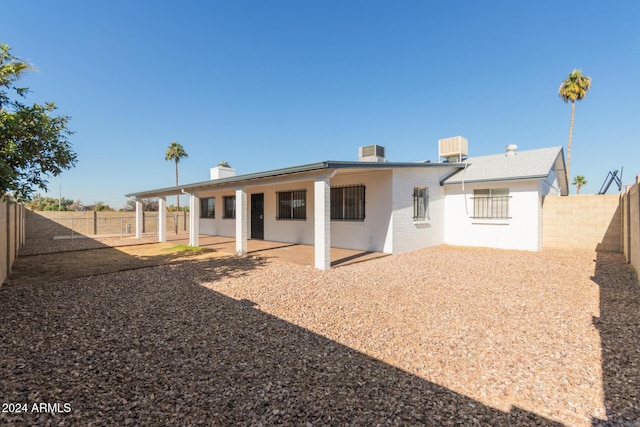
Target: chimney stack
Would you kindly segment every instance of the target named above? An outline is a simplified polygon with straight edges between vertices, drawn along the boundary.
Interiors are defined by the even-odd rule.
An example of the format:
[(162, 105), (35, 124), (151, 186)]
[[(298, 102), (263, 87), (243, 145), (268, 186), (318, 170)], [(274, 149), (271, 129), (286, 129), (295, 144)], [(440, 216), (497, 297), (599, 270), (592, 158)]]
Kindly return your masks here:
[(232, 177), (236, 175), (236, 170), (230, 167), (229, 163), (223, 161), (217, 166), (210, 169), (210, 180), (214, 180)]

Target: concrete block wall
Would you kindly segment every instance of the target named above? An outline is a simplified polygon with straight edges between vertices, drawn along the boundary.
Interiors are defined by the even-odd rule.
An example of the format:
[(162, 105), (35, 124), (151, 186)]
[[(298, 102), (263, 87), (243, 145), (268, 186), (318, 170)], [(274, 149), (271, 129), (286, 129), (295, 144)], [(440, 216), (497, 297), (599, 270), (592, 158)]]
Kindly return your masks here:
[(0, 285), (5, 282), (11, 272), (11, 268), (20, 249), (24, 243), (25, 238), (24, 227), (24, 209), (23, 205), (2, 200), (0, 200)]
[(623, 248), (626, 259), (635, 268), (636, 272), (640, 272), (640, 175), (636, 177), (636, 183), (628, 187), (622, 197), (623, 225)]
[(590, 250), (606, 252), (623, 252), (622, 241), (623, 221), (620, 195), (601, 195), (545, 196), (543, 200), (543, 248)]
[(50, 239), (56, 236), (70, 236), (72, 231), (78, 235), (92, 235), (94, 227), (93, 212), (38, 212), (27, 210), (26, 215), (26, 235), (27, 239), (31, 239), (46, 238)]
[[(50, 239), (63, 236), (123, 236), (134, 235), (136, 230), (135, 212), (121, 212), (107, 211), (97, 212), (91, 211), (83, 212), (61, 211), (36, 211), (26, 210), (26, 239)], [(176, 213), (168, 212), (167, 217), (167, 233), (183, 233), (188, 230), (188, 214), (184, 212)], [(158, 219), (158, 212), (145, 212), (144, 217), (144, 226), (143, 233), (151, 234), (157, 233)]]

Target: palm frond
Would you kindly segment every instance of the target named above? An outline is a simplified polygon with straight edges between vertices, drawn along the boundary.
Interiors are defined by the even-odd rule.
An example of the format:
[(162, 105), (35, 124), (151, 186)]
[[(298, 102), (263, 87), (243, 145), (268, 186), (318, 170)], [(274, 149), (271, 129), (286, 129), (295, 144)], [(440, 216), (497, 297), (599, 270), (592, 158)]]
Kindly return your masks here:
[(169, 161), (172, 160), (179, 162), (180, 159), (188, 157), (188, 155), (181, 144), (174, 141), (170, 143), (170, 144), (165, 154), (165, 160)]
[(564, 102), (573, 102), (581, 100), (584, 98), (591, 87), (591, 77), (581, 75), (581, 70), (574, 69), (568, 76), (568, 78), (562, 82), (558, 90), (558, 95), (562, 98)]

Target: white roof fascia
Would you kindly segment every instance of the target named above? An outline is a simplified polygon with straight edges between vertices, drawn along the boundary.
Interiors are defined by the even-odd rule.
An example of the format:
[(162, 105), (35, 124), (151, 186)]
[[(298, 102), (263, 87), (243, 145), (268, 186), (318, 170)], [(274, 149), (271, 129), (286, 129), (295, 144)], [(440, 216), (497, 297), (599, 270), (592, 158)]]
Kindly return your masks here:
[(396, 168), (424, 168), (445, 167), (464, 168), (464, 163), (428, 163), (406, 162), (385, 162), (379, 163), (367, 162), (326, 161), (322, 162), (241, 175), (231, 177), (151, 190), (131, 193), (124, 195), (130, 198), (149, 198), (184, 194), (185, 192), (190, 194), (228, 189), (235, 189), (240, 187), (264, 185), (279, 183), (304, 181), (320, 177), (324, 174), (329, 175), (337, 170), (349, 169), (360, 170), (380, 170)]

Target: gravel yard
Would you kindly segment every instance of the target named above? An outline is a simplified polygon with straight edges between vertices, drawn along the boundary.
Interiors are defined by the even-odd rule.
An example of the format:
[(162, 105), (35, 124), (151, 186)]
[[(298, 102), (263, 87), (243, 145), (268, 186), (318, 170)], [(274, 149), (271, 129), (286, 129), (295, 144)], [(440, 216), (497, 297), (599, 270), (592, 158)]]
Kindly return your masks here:
[[(152, 244), (158, 241), (157, 236), (146, 236), (139, 239), (131, 237), (96, 237), (90, 238), (84, 237), (80, 237), (73, 239), (32, 239), (27, 241), (27, 244), (22, 247), (19, 253), (20, 256), (45, 254), (63, 252), (76, 251), (111, 247), (132, 246), (138, 246), (144, 244)], [(177, 235), (172, 235), (168, 237), (167, 241), (182, 239), (188, 239), (188, 235), (182, 234)]]
[[(0, 403), (27, 403), (27, 414), (0, 413), (0, 424), (75, 425), (343, 425), (640, 425), (640, 290), (634, 274), (621, 255), (563, 251), (519, 252), (442, 246), (323, 271), (308, 267), (247, 257), (229, 257), (139, 269), (53, 283), (0, 287)], [(34, 403), (58, 403), (61, 414), (32, 412)]]

